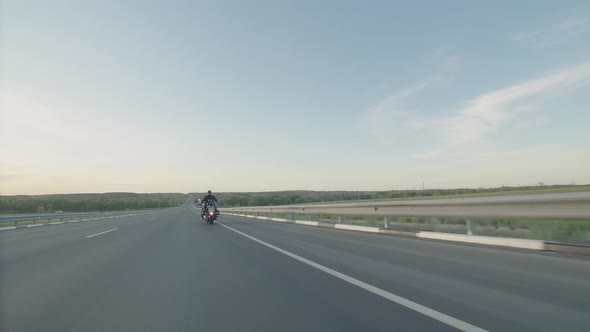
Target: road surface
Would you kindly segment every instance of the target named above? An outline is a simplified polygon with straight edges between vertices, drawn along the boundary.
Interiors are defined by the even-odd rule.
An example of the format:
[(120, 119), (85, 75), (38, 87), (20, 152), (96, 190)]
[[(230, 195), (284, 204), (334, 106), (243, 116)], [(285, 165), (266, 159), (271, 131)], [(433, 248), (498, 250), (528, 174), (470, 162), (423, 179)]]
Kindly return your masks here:
[(267, 222), (223, 215), (219, 224), (207, 225), (199, 221), (191, 204), (143, 215), (0, 232), (0, 331), (359, 331), (454, 331), (458, 330), (519, 331), (590, 331), (590, 259), (584, 256), (480, 246)]

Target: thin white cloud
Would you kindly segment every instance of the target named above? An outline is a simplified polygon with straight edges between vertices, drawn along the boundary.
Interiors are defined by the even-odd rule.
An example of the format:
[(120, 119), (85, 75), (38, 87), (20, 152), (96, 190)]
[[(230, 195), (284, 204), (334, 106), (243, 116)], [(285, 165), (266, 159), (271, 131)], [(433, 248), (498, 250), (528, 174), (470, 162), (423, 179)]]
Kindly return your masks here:
[(411, 112), (407, 107), (408, 101), (430, 89), (443, 85), (453, 80), (456, 74), (460, 71), (462, 62), (461, 56), (453, 53), (445, 47), (440, 47), (431, 54), (427, 56), (422, 65), (415, 70), (420, 71), (424, 71), (428, 73), (425, 77), (406, 86), (393, 91), (386, 95), (365, 113), (365, 123), (369, 124), (370, 128), (382, 128), (384, 124), (394, 124), (396, 130), (403, 129), (409, 129), (413, 130), (426, 127), (433, 125), (431, 122), (432, 118), (423, 116), (417, 113), (408, 118), (408, 113)]
[(529, 118), (528, 118), (521, 122), (517, 125), (517, 130), (527, 130), (533, 128), (539, 127), (547, 124), (550, 122), (550, 118), (548, 116), (542, 115), (540, 116), (536, 116)]
[(533, 104), (526, 104), (522, 105), (519, 105), (514, 108), (516, 111), (526, 113), (531, 113), (536, 112), (539, 110), (538, 107)]
[(393, 123), (399, 128), (414, 128), (422, 126), (422, 122), (416, 117), (407, 117), (407, 111), (403, 107), (405, 100), (423, 91), (432, 85), (433, 79), (425, 79), (411, 86), (400, 89), (393, 92), (384, 97), (381, 101), (369, 109), (366, 115), (366, 121), (371, 128), (379, 128), (385, 123)]
[(554, 29), (567, 32), (572, 32), (577, 33), (582, 32), (586, 32), (590, 30), (590, 17), (570, 16), (565, 19), (554, 26)]
[[(365, 114), (374, 131), (383, 132), (394, 132), (408, 138), (412, 133), (433, 133), (441, 138), (436, 143), (444, 146), (430, 151), (413, 153), (411, 157), (415, 159), (435, 158), (446, 154), (451, 150), (460, 146), (480, 141), (494, 132), (499, 130), (516, 118), (520, 119), (524, 113), (537, 111), (534, 98), (551, 96), (584, 86), (590, 83), (590, 61), (547, 73), (543, 76), (482, 94), (466, 102), (464, 107), (456, 112), (446, 116), (434, 115), (409, 111), (405, 104), (409, 98), (426, 98), (425, 93), (427, 88), (431, 86), (431, 80), (424, 80), (412, 86), (393, 92), (382, 100)], [(543, 121), (537, 119), (532, 125), (538, 124)]]
[(403, 88), (399, 90), (393, 92), (384, 97), (379, 103), (372, 108), (372, 111), (381, 111), (390, 109), (393, 106), (397, 105), (398, 102), (406, 98), (408, 98), (422, 91), (429, 87), (432, 83), (434, 79), (425, 79), (411, 86)]
[(436, 62), (438, 69), (445, 77), (449, 76), (453, 76), (461, 70), (463, 64), (463, 60), (461, 56), (450, 51), (446, 47), (442, 47), (437, 49), (432, 56), (432, 61)]
[(536, 95), (558, 91), (573, 85), (579, 86), (590, 78), (590, 61), (549, 73), (542, 77), (493, 91), (479, 96), (468, 102), (466, 107), (455, 116), (444, 130), (444, 134), (454, 143), (460, 144), (480, 139), (487, 134), (499, 128), (514, 116), (514, 112), (510, 112), (513, 103)]
[(547, 24), (528, 31), (515, 34), (512, 38), (513, 41), (520, 42), (533, 45), (535, 47), (543, 47), (554, 46), (560, 44), (566, 40), (584, 35), (590, 32), (590, 15), (583, 15), (578, 13), (566, 17), (552, 24)]
[(447, 150), (445, 149), (436, 149), (431, 151), (420, 153), (416, 153), (412, 154), (412, 158), (415, 159), (427, 159), (434, 158), (443, 154), (447, 152)]

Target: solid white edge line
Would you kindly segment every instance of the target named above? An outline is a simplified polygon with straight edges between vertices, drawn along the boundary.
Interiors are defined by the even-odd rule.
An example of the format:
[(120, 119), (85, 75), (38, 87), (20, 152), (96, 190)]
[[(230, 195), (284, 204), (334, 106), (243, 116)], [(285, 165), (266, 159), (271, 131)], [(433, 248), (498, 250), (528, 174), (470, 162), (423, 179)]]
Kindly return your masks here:
[(349, 283), (356, 286), (417, 312), (436, 320), (463, 331), (478, 332), (486, 332), (488, 331), (437, 311), (424, 306), (394, 294), (329, 268), (302, 257), (280, 248), (258, 239), (219, 222), (216, 223), (234, 232), (265, 246), (290, 257)]
[(98, 233), (87, 236), (84, 238), (90, 238), (104, 234), (118, 230), (118, 228), (113, 229), (102, 232)]

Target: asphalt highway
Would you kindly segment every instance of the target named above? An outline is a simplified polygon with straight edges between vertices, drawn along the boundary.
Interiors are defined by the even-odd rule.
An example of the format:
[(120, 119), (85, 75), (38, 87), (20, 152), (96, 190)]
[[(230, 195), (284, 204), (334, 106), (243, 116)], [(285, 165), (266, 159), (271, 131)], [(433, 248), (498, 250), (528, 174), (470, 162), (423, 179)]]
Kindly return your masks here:
[(590, 258), (583, 256), (462, 244), (269, 222), (222, 215), (219, 223), (210, 226), (200, 221), (192, 204), (135, 216), (0, 232), (0, 331), (458, 331), (590, 331)]

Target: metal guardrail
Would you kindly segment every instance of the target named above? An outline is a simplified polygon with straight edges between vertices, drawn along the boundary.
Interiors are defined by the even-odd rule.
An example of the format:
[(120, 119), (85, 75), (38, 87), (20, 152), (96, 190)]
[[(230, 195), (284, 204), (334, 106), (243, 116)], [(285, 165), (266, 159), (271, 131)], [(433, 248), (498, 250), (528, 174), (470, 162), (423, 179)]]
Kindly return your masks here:
[(108, 215), (108, 213), (102, 212), (96, 212), (94, 213), (69, 213), (57, 214), (59, 213), (51, 214), (40, 214), (22, 215), (18, 215), (0, 216), (0, 222), (9, 222), (19, 221), (38, 220), (55, 219), (66, 218), (73, 218), (93, 216), (100, 215)]
[(422, 217), (492, 218), (513, 219), (566, 220), (590, 220), (590, 192), (575, 193), (522, 195), (514, 196), (492, 196), (486, 197), (413, 200), (378, 201), (343, 203), (310, 204), (296, 205), (265, 206), (230, 208), (223, 209), (222, 211), (235, 212), (269, 212), (296, 214), (323, 214), (369, 216)]
[(590, 192), (574, 193), (497, 196), (462, 198), (450, 198), (415, 200), (375, 201), (343, 203), (310, 204), (270, 206), (243, 207), (222, 209), (222, 212), (253, 213), (283, 213), (290, 214), (290, 219), (295, 221), (295, 214), (304, 214), (309, 215), (309, 219), (313, 221), (313, 216), (318, 214), (337, 215), (339, 223), (344, 223), (344, 216), (382, 216), (384, 220), (384, 228), (390, 228), (390, 221), (392, 217), (441, 217), (466, 218), (466, 231), (469, 235), (473, 234), (473, 227), (471, 219), (479, 218), (494, 219), (549, 220), (590, 220)]
[(111, 217), (148, 212), (153, 210), (130, 210), (126, 211), (93, 212), (77, 213), (65, 213), (43, 214), (13, 215), (0, 215), (0, 224), (14, 223), (14, 226), (17, 226), (19, 222), (32, 222), (34, 223), (46, 221), (48, 222), (55, 221), (63, 222), (65, 220), (74, 220), (106, 218)]

